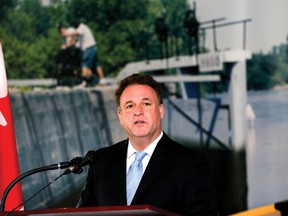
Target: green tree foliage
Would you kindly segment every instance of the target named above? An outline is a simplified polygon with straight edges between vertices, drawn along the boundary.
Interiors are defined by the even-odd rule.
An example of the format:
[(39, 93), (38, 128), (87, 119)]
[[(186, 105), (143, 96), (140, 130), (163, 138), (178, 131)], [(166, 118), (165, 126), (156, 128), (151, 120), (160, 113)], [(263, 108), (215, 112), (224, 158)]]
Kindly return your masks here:
[(265, 54), (261, 53), (252, 55), (252, 59), (247, 62), (247, 85), (249, 90), (254, 90), (271, 89), (276, 85), (280, 85), (287, 84), (288, 78), (288, 70), (287, 51), (288, 45), (282, 45), (277, 48), (275, 46), (271, 53)]
[[(6, 32), (3, 36), (5, 50), (11, 48), (9, 56), (14, 60), (7, 60), (8, 77), (17, 77), (18, 75), (30, 77), (45, 77), (51, 75), (51, 66), (53, 59), (48, 55), (56, 53), (55, 48), (56, 43), (59, 51), (61, 40), (60, 35), (56, 36), (54, 31), (53, 37), (55, 40), (51, 42), (49, 33), (52, 29), (56, 29), (60, 23), (70, 25), (73, 19), (77, 18), (88, 25), (92, 29), (97, 41), (100, 62), (107, 75), (116, 75), (123, 66), (130, 61), (141, 60), (148, 58), (160, 58), (159, 43), (154, 33), (154, 24), (156, 17), (162, 15), (162, 11), (167, 11), (167, 15), (172, 11), (175, 4), (174, 2), (172, 6), (167, 3), (163, 4), (160, 0), (154, 0), (150, 1), (144, 0), (125, 0), (121, 1), (109, 0), (72, 0), (68, 1), (54, 0), (47, 6), (43, 6), (39, 0), (24, 0), (18, 2), (17, 6), (9, 15), (6, 22), (0, 27), (2, 32)], [(23, 56), (17, 58), (17, 49), (22, 49)], [(16, 59), (20, 62), (18, 67), (12, 64)], [(179, 1), (179, 3), (185, 6), (185, 0)], [(171, 21), (176, 16), (169, 15)], [(15, 44), (22, 44), (15, 49)], [(13, 40), (8, 39), (12, 35), (14, 36)], [(49, 60), (51, 64), (47, 64)]]
[(273, 50), (275, 57), (276, 55), (277, 61), (277, 70), (275, 73), (274, 79), (277, 84), (280, 85), (287, 84), (288, 82), (288, 45), (285, 45), (283, 44), (278, 47), (275, 47)]
[(272, 55), (254, 54), (252, 58), (252, 60), (248, 61), (247, 66), (248, 69), (247, 72), (248, 89), (252, 89), (256, 90), (263, 89), (268, 89), (274, 86), (273, 77), (274, 73), (277, 67), (274, 60)]
[(26, 1), (28, 0), (21, 2), (20, 6), (21, 10), (22, 11), (29, 16), (32, 21), (32, 24), (34, 28), (35, 32), (38, 37), (43, 35), (47, 36), (48, 32), (50, 28), (50, 19), (49, 14), (48, 12), (49, 8), (45, 7), (44, 8), (39, 0), (32, 0)]
[(0, 0), (0, 25), (4, 20), (5, 22), (5, 19), (11, 8), (12, 10), (17, 4), (17, 0)]
[(51, 77), (54, 72), (55, 64), (54, 57), (59, 50), (60, 43), (58, 31), (57, 33), (55, 28), (49, 28), (49, 18), (48, 13), (49, 11), (47, 7), (43, 7), (38, 0), (31, 0), (27, 1), (21, 1), (16, 8), (9, 13), (0, 27), (1, 35), (8, 78), (40, 78)]

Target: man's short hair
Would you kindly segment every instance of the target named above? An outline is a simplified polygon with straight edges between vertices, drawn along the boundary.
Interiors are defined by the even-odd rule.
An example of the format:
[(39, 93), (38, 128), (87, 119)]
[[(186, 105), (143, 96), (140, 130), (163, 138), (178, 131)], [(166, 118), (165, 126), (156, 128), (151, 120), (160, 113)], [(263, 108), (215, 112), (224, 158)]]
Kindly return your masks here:
[(61, 29), (66, 27), (63, 25), (65, 24), (60, 23), (58, 26), (58, 32), (60, 32), (61, 34)]
[(158, 100), (160, 104), (163, 104), (162, 89), (160, 84), (155, 80), (154, 80), (152, 76), (145, 74), (133, 74), (125, 78), (119, 82), (119, 85), (115, 92), (115, 98), (118, 109), (120, 105), (120, 98), (123, 92), (126, 88), (127, 87), (133, 85), (146, 85), (151, 87), (155, 92), (157, 96)]
[(79, 26), (81, 22), (79, 18), (73, 18), (71, 22), (72, 27), (77, 28), (79, 27), (77, 26)]

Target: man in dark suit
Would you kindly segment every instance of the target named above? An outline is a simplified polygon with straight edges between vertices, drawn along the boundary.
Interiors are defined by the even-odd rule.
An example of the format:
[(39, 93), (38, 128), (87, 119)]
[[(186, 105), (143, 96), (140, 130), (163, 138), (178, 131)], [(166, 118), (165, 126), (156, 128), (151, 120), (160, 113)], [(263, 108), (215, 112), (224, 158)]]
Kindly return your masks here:
[[(118, 88), (115, 93), (119, 120), (127, 135), (128, 139), (108, 147), (96, 150), (93, 162), (89, 167), (88, 176), (77, 207), (96, 206), (127, 205), (134, 205), (147, 204), (182, 215), (217, 215), (217, 207), (211, 180), (207, 163), (203, 159), (201, 154), (170, 139), (162, 130), (162, 120), (164, 116), (164, 108), (160, 85), (151, 76), (147, 75), (134, 74), (121, 81)], [(137, 152), (144, 152), (137, 169), (140, 169), (143, 175), (135, 193), (130, 193), (131, 189), (136, 181), (133, 179), (137, 174), (130, 175)], [(132, 201), (128, 200), (131, 195)]]

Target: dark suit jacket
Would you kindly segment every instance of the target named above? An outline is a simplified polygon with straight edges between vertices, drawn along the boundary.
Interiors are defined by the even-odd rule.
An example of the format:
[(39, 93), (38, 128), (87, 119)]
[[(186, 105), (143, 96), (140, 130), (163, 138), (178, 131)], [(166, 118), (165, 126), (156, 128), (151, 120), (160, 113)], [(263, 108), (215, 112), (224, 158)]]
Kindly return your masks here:
[[(131, 205), (148, 204), (157, 207), (182, 215), (217, 215), (216, 201), (209, 172), (208, 165), (203, 161), (200, 153), (177, 143), (171, 140), (165, 133), (157, 145), (145, 171), (135, 195), (132, 201)], [(96, 206), (127, 205), (126, 200), (126, 163), (128, 139), (111, 146), (97, 150), (94, 162), (89, 167), (88, 175), (78, 203), (77, 207)]]

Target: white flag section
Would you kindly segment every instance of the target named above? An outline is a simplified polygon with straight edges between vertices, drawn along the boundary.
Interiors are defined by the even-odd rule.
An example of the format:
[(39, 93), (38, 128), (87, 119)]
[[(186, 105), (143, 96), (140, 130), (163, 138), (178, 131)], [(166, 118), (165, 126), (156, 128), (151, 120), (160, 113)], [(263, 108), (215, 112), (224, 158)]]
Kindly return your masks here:
[(7, 87), (7, 83), (6, 72), (4, 64), (4, 59), (2, 50), (2, 46), (0, 42), (0, 98), (2, 98), (6, 97), (8, 92)]
[(3, 126), (7, 126), (7, 122), (1, 111), (0, 112), (0, 125)]
[[(1, 51), (0, 54), (1, 63), (0, 66), (0, 98), (3, 98), (7, 96), (7, 83), (6, 72), (4, 64), (5, 63), (1, 60), (4, 59), (2, 49), (1, 42), (0, 44)], [(7, 122), (0, 109), (0, 125), (5, 126), (7, 125)]]
[[(8, 90), (6, 74), (2, 49), (2, 46), (0, 42), (0, 168), (1, 172), (0, 177), (0, 199), (2, 200), (3, 195), (7, 187), (20, 173), (19, 168), (18, 155), (17, 151), (12, 112)], [(4, 207), (4, 211), (9, 211), (13, 209), (23, 202), (21, 184), (17, 183), (12, 189), (8, 195)], [(17, 210), (23, 209), (21, 205)]]

